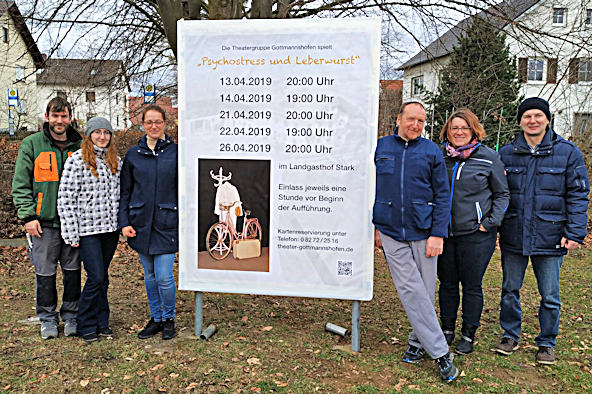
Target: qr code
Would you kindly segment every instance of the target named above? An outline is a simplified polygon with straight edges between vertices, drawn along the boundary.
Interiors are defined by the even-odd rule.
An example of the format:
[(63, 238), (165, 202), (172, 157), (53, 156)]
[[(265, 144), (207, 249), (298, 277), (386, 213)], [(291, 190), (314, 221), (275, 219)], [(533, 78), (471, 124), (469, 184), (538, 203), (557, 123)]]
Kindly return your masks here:
[(353, 262), (351, 261), (337, 261), (338, 265), (338, 270), (337, 275), (340, 276), (353, 276)]

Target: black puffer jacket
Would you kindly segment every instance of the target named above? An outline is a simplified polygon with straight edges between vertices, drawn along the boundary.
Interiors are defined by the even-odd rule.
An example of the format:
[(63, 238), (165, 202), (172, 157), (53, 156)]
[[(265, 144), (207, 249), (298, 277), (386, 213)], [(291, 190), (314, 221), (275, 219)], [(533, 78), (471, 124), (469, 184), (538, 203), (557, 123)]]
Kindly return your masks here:
[(449, 236), (455, 236), (471, 234), (478, 230), (482, 224), (488, 232), (495, 231), (500, 226), (509, 203), (510, 195), (503, 164), (498, 154), (490, 148), (478, 144), (466, 160), (449, 157), (444, 148), (443, 153), (445, 158), (451, 191), (451, 217), (449, 231)]

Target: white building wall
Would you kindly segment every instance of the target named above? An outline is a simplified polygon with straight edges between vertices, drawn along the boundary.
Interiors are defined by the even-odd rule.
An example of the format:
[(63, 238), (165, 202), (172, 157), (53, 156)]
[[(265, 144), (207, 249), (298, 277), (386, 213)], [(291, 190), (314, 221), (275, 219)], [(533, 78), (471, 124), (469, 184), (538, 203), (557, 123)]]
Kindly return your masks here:
[[(569, 83), (569, 59), (592, 57), (592, 26), (585, 24), (587, 9), (592, 9), (592, 1), (588, 0), (581, 1), (573, 0), (562, 1), (552, 0), (543, 0), (515, 20), (520, 24), (527, 26), (529, 30), (519, 29), (513, 24), (506, 28), (507, 37), (506, 42), (510, 49), (510, 53), (518, 58), (536, 57), (544, 59), (543, 81), (530, 81), (523, 84), (521, 93), (525, 98), (539, 96), (549, 101), (554, 118), (554, 130), (566, 138), (571, 135), (575, 120), (575, 114), (592, 114), (592, 82)], [(449, 55), (405, 70), (403, 80), (403, 101), (421, 97), (412, 96), (412, 78), (423, 75), (425, 88), (435, 93), (438, 85), (441, 70), (449, 61)], [(547, 83), (548, 58), (558, 58), (557, 83)], [(552, 24), (553, 8), (567, 8), (566, 22), (563, 26)]]
[[(14, 21), (7, 10), (0, 18), (0, 29), (5, 27), (8, 31), (8, 43), (3, 42), (0, 34), (0, 132), (4, 132), (8, 131), (8, 89), (18, 89), (20, 99), (25, 101), (26, 113), (19, 113), (13, 110), (12, 114), (14, 119), (15, 131), (21, 128), (26, 128), (30, 130), (36, 130), (37, 98), (36, 72), (34, 62), (32, 56), (28, 51), (24, 41), (15, 26)], [(25, 80), (17, 81), (16, 66), (24, 68)]]
[[(124, 103), (125, 98), (128, 93), (127, 90), (102, 87), (70, 87), (62, 85), (38, 85), (38, 98), (37, 100), (39, 109), (38, 116), (41, 122), (44, 117), (47, 102), (57, 96), (58, 92), (65, 92), (67, 100), (72, 104), (74, 118), (78, 120), (79, 125), (84, 126), (89, 118), (95, 116), (99, 116), (104, 117), (110, 121), (115, 129), (123, 130), (126, 126)], [(95, 92), (95, 101), (91, 102), (87, 101), (87, 92)]]

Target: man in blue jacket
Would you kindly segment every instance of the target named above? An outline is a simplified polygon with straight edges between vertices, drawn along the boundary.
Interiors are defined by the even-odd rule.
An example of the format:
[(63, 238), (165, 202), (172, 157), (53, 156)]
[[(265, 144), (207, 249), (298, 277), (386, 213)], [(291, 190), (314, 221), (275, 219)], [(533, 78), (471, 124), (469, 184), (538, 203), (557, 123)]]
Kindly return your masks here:
[(458, 371), (452, 362), (452, 356), (440, 327), (434, 308), (437, 267), (437, 257), (443, 251), (443, 238), (447, 237), (450, 211), (450, 193), (446, 167), (441, 150), (431, 141), (421, 137), (426, 115), (424, 106), (416, 101), (402, 104), (394, 135), (380, 139), (376, 148), (375, 161), (377, 172), (376, 197), (373, 212), (373, 222), (376, 228), (375, 239), (376, 246), (382, 247), (400, 298), (413, 329), (409, 337), (409, 345), (403, 360), (410, 363), (420, 363), (426, 351), (435, 360), (439, 368), (442, 379), (450, 381), (458, 377)]
[(499, 231), (503, 274), (500, 322), (505, 334), (496, 348), (497, 354), (508, 355), (519, 348), (518, 342), (521, 329), (522, 315), (520, 301), (520, 293), (529, 259), (536, 277), (541, 300), (539, 311), (540, 334), (534, 339), (539, 349), (536, 355), (537, 362), (543, 364), (555, 364), (554, 350), (559, 327), (560, 313), (560, 300), (559, 277), (564, 255), (570, 250), (577, 248), (586, 235), (588, 197), (589, 189), (588, 176), (582, 155), (577, 146), (558, 135), (549, 126), (551, 116), (549, 102), (534, 96), (523, 101), (519, 107), (517, 119), (522, 129), (514, 141), (500, 150), (501, 158), (505, 165), (510, 193), (510, 203)]

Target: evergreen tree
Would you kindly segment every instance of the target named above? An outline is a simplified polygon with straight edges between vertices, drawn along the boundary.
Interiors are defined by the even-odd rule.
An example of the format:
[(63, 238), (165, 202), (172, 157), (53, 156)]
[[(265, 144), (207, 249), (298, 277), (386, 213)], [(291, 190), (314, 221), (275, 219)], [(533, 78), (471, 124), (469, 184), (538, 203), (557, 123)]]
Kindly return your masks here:
[(505, 35), (488, 21), (479, 17), (474, 17), (473, 22), (464, 35), (459, 38), (458, 46), (454, 47), (450, 57), (450, 61), (441, 74), (440, 85), (436, 94), (428, 94), (428, 102), (434, 110), (428, 116), (428, 121), (433, 121), (433, 130), (432, 139), (438, 143), (440, 132), (447, 118), (456, 108), (468, 108), (477, 115), (487, 134), (484, 144), (495, 149), (501, 120), (500, 147), (512, 140), (518, 128), (516, 121), (517, 108), (521, 100), (519, 96), (520, 85), (517, 72), (516, 58), (510, 55), (509, 49), (505, 42)]

